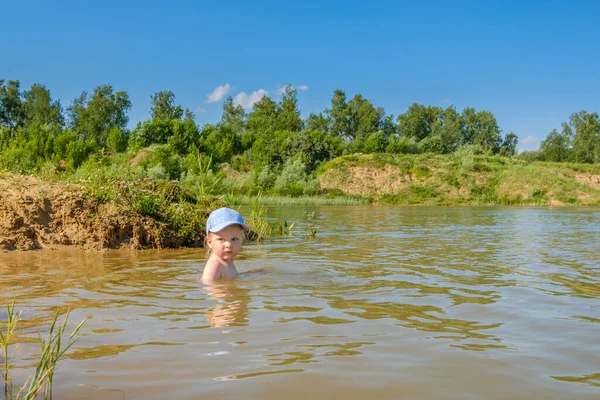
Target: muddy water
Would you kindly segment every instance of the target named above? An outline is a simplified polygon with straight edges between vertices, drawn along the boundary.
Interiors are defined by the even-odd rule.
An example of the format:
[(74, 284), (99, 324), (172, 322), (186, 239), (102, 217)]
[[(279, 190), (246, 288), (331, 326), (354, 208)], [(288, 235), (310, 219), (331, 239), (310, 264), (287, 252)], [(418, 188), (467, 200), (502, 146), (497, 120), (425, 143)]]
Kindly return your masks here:
[[(0, 300), (15, 297), (25, 320), (13, 372), (16, 385), (28, 376), (38, 345), (31, 342), (56, 309), (71, 309), (70, 328), (87, 316), (82, 336), (61, 364), (55, 376), (54, 399), (196, 399), (200, 398), (265, 399), (343, 398), (348, 399), (600, 399), (600, 209), (473, 208), (292, 208), (270, 208), (268, 217), (296, 222), (291, 236), (245, 246), (237, 264), (240, 272), (263, 267), (264, 272), (244, 274), (234, 283), (207, 287), (197, 282), (204, 262), (201, 251), (96, 254), (58, 251), (0, 254)], [(314, 239), (305, 238), (306, 212), (315, 212), (311, 223), (319, 231)]]

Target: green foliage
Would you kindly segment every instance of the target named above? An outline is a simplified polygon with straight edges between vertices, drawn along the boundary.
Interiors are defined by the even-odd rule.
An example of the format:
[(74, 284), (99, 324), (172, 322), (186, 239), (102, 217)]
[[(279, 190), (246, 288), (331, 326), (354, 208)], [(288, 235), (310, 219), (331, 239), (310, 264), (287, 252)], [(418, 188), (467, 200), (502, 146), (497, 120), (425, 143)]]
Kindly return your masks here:
[(563, 124), (563, 130), (559, 133), (557, 129), (552, 130), (546, 138), (541, 142), (540, 151), (544, 160), (558, 162), (565, 161), (569, 159), (571, 155), (572, 139), (571, 140), (572, 133), (567, 124)]
[(543, 152), (539, 150), (534, 150), (536, 151), (524, 151), (519, 153), (516, 157), (518, 159), (528, 163), (538, 161), (542, 161), (546, 158), (545, 157)]
[(196, 163), (188, 169), (188, 172), (183, 174), (181, 182), (183, 188), (190, 192), (199, 204), (208, 205), (213, 197), (222, 192), (222, 182), (223, 177), (222, 173), (215, 174), (212, 170), (212, 158), (201, 156), (199, 152), (196, 157)]
[(211, 155), (215, 162), (220, 163), (230, 161), (233, 155), (241, 150), (241, 144), (239, 136), (235, 133), (229, 125), (221, 125), (217, 126), (211, 125), (206, 125), (200, 134), (199, 147), (201, 151)]
[(257, 171), (259, 172), (255, 174), (255, 183), (258, 188), (265, 191), (273, 187), (278, 175), (269, 165), (267, 165)]
[(118, 128), (125, 130), (128, 121), (127, 112), (131, 107), (131, 102), (127, 93), (123, 91), (114, 93), (111, 84), (95, 87), (94, 92), (90, 97), (85, 90), (73, 103), (68, 109), (71, 129), (77, 134), (79, 139), (83, 141), (95, 144), (94, 150), (106, 147), (106, 140), (111, 129)]
[(501, 145), (499, 154), (505, 156), (513, 157), (516, 153), (516, 149), (518, 141), (518, 137), (515, 133), (511, 132), (505, 136), (504, 140)]
[(485, 183), (481, 185), (473, 185), (470, 190), (471, 199), (478, 204), (494, 204), (498, 203), (498, 197), (496, 193), (496, 189), (499, 182), (499, 176), (491, 176)]
[(389, 143), (388, 137), (387, 137), (385, 131), (380, 130), (370, 134), (367, 136), (362, 149), (365, 153), (381, 153), (385, 151)]
[(182, 107), (175, 105), (175, 95), (170, 91), (160, 91), (151, 96), (151, 107), (150, 112), (152, 120), (180, 120), (183, 116), (184, 113)]
[(539, 186), (533, 186), (531, 190), (531, 192), (530, 196), (535, 199), (538, 199), (543, 198), (547, 191), (538, 187)]
[(390, 137), (386, 152), (390, 153), (399, 154), (414, 154), (418, 153), (419, 147), (414, 137), (410, 137), (406, 136), (399, 138), (393, 136)]
[(340, 138), (322, 132), (318, 130), (309, 130), (307, 129), (296, 135), (290, 135), (289, 139), (284, 142), (287, 144), (286, 151), (288, 158), (294, 158), (301, 157), (306, 167), (307, 172), (313, 171), (322, 163), (341, 155), (344, 144)]
[(287, 220), (280, 221), (279, 219), (273, 227), (273, 231), (277, 232), (280, 236), (289, 236), (295, 224), (294, 222), (290, 223), (289, 224)]
[(196, 247), (203, 243), (205, 228), (206, 230), (205, 221), (206, 217), (202, 211), (186, 203), (176, 203), (174, 204), (169, 204), (165, 211), (166, 221), (175, 228), (175, 233), (182, 241), (182, 246), (191, 246)]
[(251, 167), (252, 167), (250, 159), (248, 155), (248, 152), (244, 152), (244, 153), (233, 156), (230, 161), (230, 167), (239, 172), (246, 172), (250, 171)]
[(260, 203), (261, 193), (259, 193), (255, 198), (252, 204), (252, 207), (250, 215), (246, 222), (247, 226), (249, 227), (248, 238), (250, 240), (254, 240), (260, 242), (264, 238), (270, 236), (273, 228), (266, 220), (266, 207)]
[(307, 175), (305, 170), (306, 168), (303, 162), (299, 159), (288, 160), (283, 169), (275, 181), (273, 188), (277, 193), (285, 195), (298, 196), (303, 194), (304, 188), (307, 182)]
[(574, 133), (573, 142), (573, 153), (574, 161), (580, 163), (595, 163), (600, 161), (600, 118), (598, 113), (588, 113), (584, 110), (577, 113), (573, 113), (570, 117), (569, 125)]
[(170, 120), (156, 119), (158, 120), (139, 122), (129, 136), (129, 147), (135, 150), (136, 149), (147, 147), (153, 144), (166, 144), (170, 136), (173, 136), (173, 122)]
[(427, 178), (431, 176), (431, 171), (427, 166), (421, 165), (414, 165), (408, 172), (416, 179), (418, 180), (422, 180)]
[(223, 183), (224, 189), (227, 193), (234, 194), (241, 194), (250, 196), (254, 196), (259, 192), (259, 188), (255, 185), (255, 175), (251, 172), (244, 172), (244, 173), (232, 175), (228, 176), (223, 179)]
[(157, 146), (154, 148), (152, 156), (150, 160), (149, 167), (160, 165), (169, 179), (179, 179), (182, 172), (182, 161), (178, 155), (171, 146), (167, 145)]
[(164, 180), (168, 179), (168, 175), (165, 169), (162, 165), (162, 164), (159, 163), (147, 169), (146, 174), (146, 175), (149, 179), (156, 180)]
[(127, 144), (127, 137), (124, 131), (120, 128), (115, 127), (110, 130), (107, 139), (107, 147), (110, 151), (117, 152), (122, 152), (126, 150)]
[(6, 330), (0, 329), (0, 343), (3, 353), (3, 364), (0, 373), (4, 381), (4, 398), (9, 399), (35, 400), (42, 393), (45, 400), (52, 398), (52, 389), (54, 374), (58, 366), (59, 361), (63, 359), (65, 354), (81, 336), (79, 332), (86, 320), (82, 320), (67, 338), (65, 343), (64, 339), (69, 312), (66, 313), (62, 324), (58, 323), (60, 312), (56, 312), (48, 330), (47, 338), (39, 337), (41, 352), (35, 366), (34, 373), (19, 390), (15, 397), (10, 371), (12, 367), (12, 359), (18, 349), (17, 345), (10, 357), (8, 349), (12, 342), (15, 330), (21, 320), (21, 312), (14, 313), (14, 299), (11, 304), (7, 304), (7, 321), (2, 323)]
[(297, 90), (290, 85), (287, 85), (284, 89), (281, 102), (279, 106), (279, 112), (277, 118), (277, 129), (293, 132), (300, 132), (302, 129), (304, 124), (300, 116), (297, 99)]
[(460, 187), (460, 181), (457, 175), (454, 171), (448, 171), (443, 177), (443, 181), (449, 185), (456, 188)]
[(171, 120), (171, 133), (166, 142), (180, 155), (184, 155), (195, 149), (199, 146), (200, 137), (200, 133), (197, 126), (192, 119), (187, 118), (182, 121), (178, 120)]
[(64, 126), (64, 117), (62, 113), (62, 108), (59, 101), (53, 101), (50, 92), (45, 86), (38, 84), (33, 84), (30, 89), (23, 94), (24, 99), (23, 108), (27, 125), (36, 124), (39, 126), (60, 127)]
[(410, 189), (412, 193), (416, 198), (419, 202), (423, 202), (429, 199), (438, 197), (439, 193), (438, 189), (434, 186), (428, 185), (411, 185)]
[(434, 122), (442, 112), (441, 108), (433, 106), (425, 106), (414, 103), (409, 107), (406, 113), (402, 114), (398, 117), (398, 132), (404, 137), (414, 138), (418, 142), (430, 136)]
[(444, 145), (443, 138), (438, 135), (434, 136), (429, 136), (422, 139), (418, 144), (420, 154), (421, 153), (435, 153), (440, 154), (444, 152)]
[(228, 96), (223, 106), (223, 110), (221, 120), (221, 124), (226, 125), (239, 137), (244, 133), (246, 126), (246, 113), (241, 105), (234, 105), (232, 96)]
[(20, 81), (7, 80), (6, 85), (4, 80), (0, 79), (0, 126), (6, 127), (10, 135), (14, 134), (15, 129), (20, 126), (23, 126), (26, 118), (25, 110), (23, 105), (22, 94), (20, 88)]
[(475, 164), (475, 156), (476, 150), (475, 146), (471, 145), (464, 145), (459, 147), (457, 151), (454, 154), (454, 165), (461, 173), (465, 173), (474, 170)]

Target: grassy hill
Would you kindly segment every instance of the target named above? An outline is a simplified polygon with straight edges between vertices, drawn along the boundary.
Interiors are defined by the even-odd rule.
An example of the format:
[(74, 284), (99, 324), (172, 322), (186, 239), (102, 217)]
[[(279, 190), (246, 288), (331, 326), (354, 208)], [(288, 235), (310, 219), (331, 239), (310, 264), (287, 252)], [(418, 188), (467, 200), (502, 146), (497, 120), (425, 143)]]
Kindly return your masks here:
[(421, 154), (417, 155), (363, 154), (339, 157), (322, 166), (319, 171), (320, 188), (329, 192), (368, 198), (375, 202), (398, 204), (450, 205), (543, 205), (550, 206), (567, 205), (600, 206), (600, 165), (538, 162), (529, 163), (522, 160), (498, 156), (477, 155), (466, 152), (448, 155)]

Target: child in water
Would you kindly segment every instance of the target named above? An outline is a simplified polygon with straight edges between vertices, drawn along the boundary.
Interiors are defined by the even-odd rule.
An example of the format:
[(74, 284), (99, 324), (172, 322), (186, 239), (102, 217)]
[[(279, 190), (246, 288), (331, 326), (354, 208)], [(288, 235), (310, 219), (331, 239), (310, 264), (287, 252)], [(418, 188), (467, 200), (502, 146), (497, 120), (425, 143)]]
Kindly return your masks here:
[(237, 270), (234, 264), (234, 260), (241, 250), (244, 236), (244, 231), (248, 229), (241, 215), (235, 210), (228, 208), (221, 208), (212, 212), (209, 216), (206, 225), (206, 233), (205, 246), (209, 247), (210, 256), (205, 266), (202, 277), (202, 281), (213, 281), (221, 279), (234, 279), (238, 274)]

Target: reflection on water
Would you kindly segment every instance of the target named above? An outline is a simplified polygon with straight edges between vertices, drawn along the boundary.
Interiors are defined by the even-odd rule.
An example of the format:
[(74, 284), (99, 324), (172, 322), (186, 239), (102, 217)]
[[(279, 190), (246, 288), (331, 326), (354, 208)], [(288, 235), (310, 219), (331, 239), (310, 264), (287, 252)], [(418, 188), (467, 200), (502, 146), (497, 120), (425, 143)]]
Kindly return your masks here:
[(236, 280), (232, 282), (218, 282), (204, 285), (209, 296), (216, 301), (216, 305), (209, 308), (206, 313), (212, 327), (242, 326), (247, 324), (248, 320), (248, 304), (250, 301), (249, 290), (239, 286)]
[[(13, 375), (16, 383), (26, 380), (38, 350), (37, 331), (46, 328), (55, 310), (71, 309), (70, 326), (87, 317), (83, 334), (55, 375), (55, 398), (72, 399), (252, 398), (376, 398), (499, 399), (513, 398), (594, 399), (600, 397), (600, 209), (486, 208), (400, 208), (396, 207), (308, 208), (269, 208), (269, 217), (297, 223), (298, 234), (244, 247), (237, 269), (244, 271), (262, 268), (264, 273), (241, 274), (237, 281), (205, 285), (199, 282), (204, 257), (201, 250), (94, 254), (75, 251), (0, 254), (0, 300), (15, 298), (24, 318)], [(319, 229), (315, 240), (302, 235), (305, 211), (316, 212), (312, 222)], [(5, 319), (6, 311), (0, 309), (0, 319)]]

